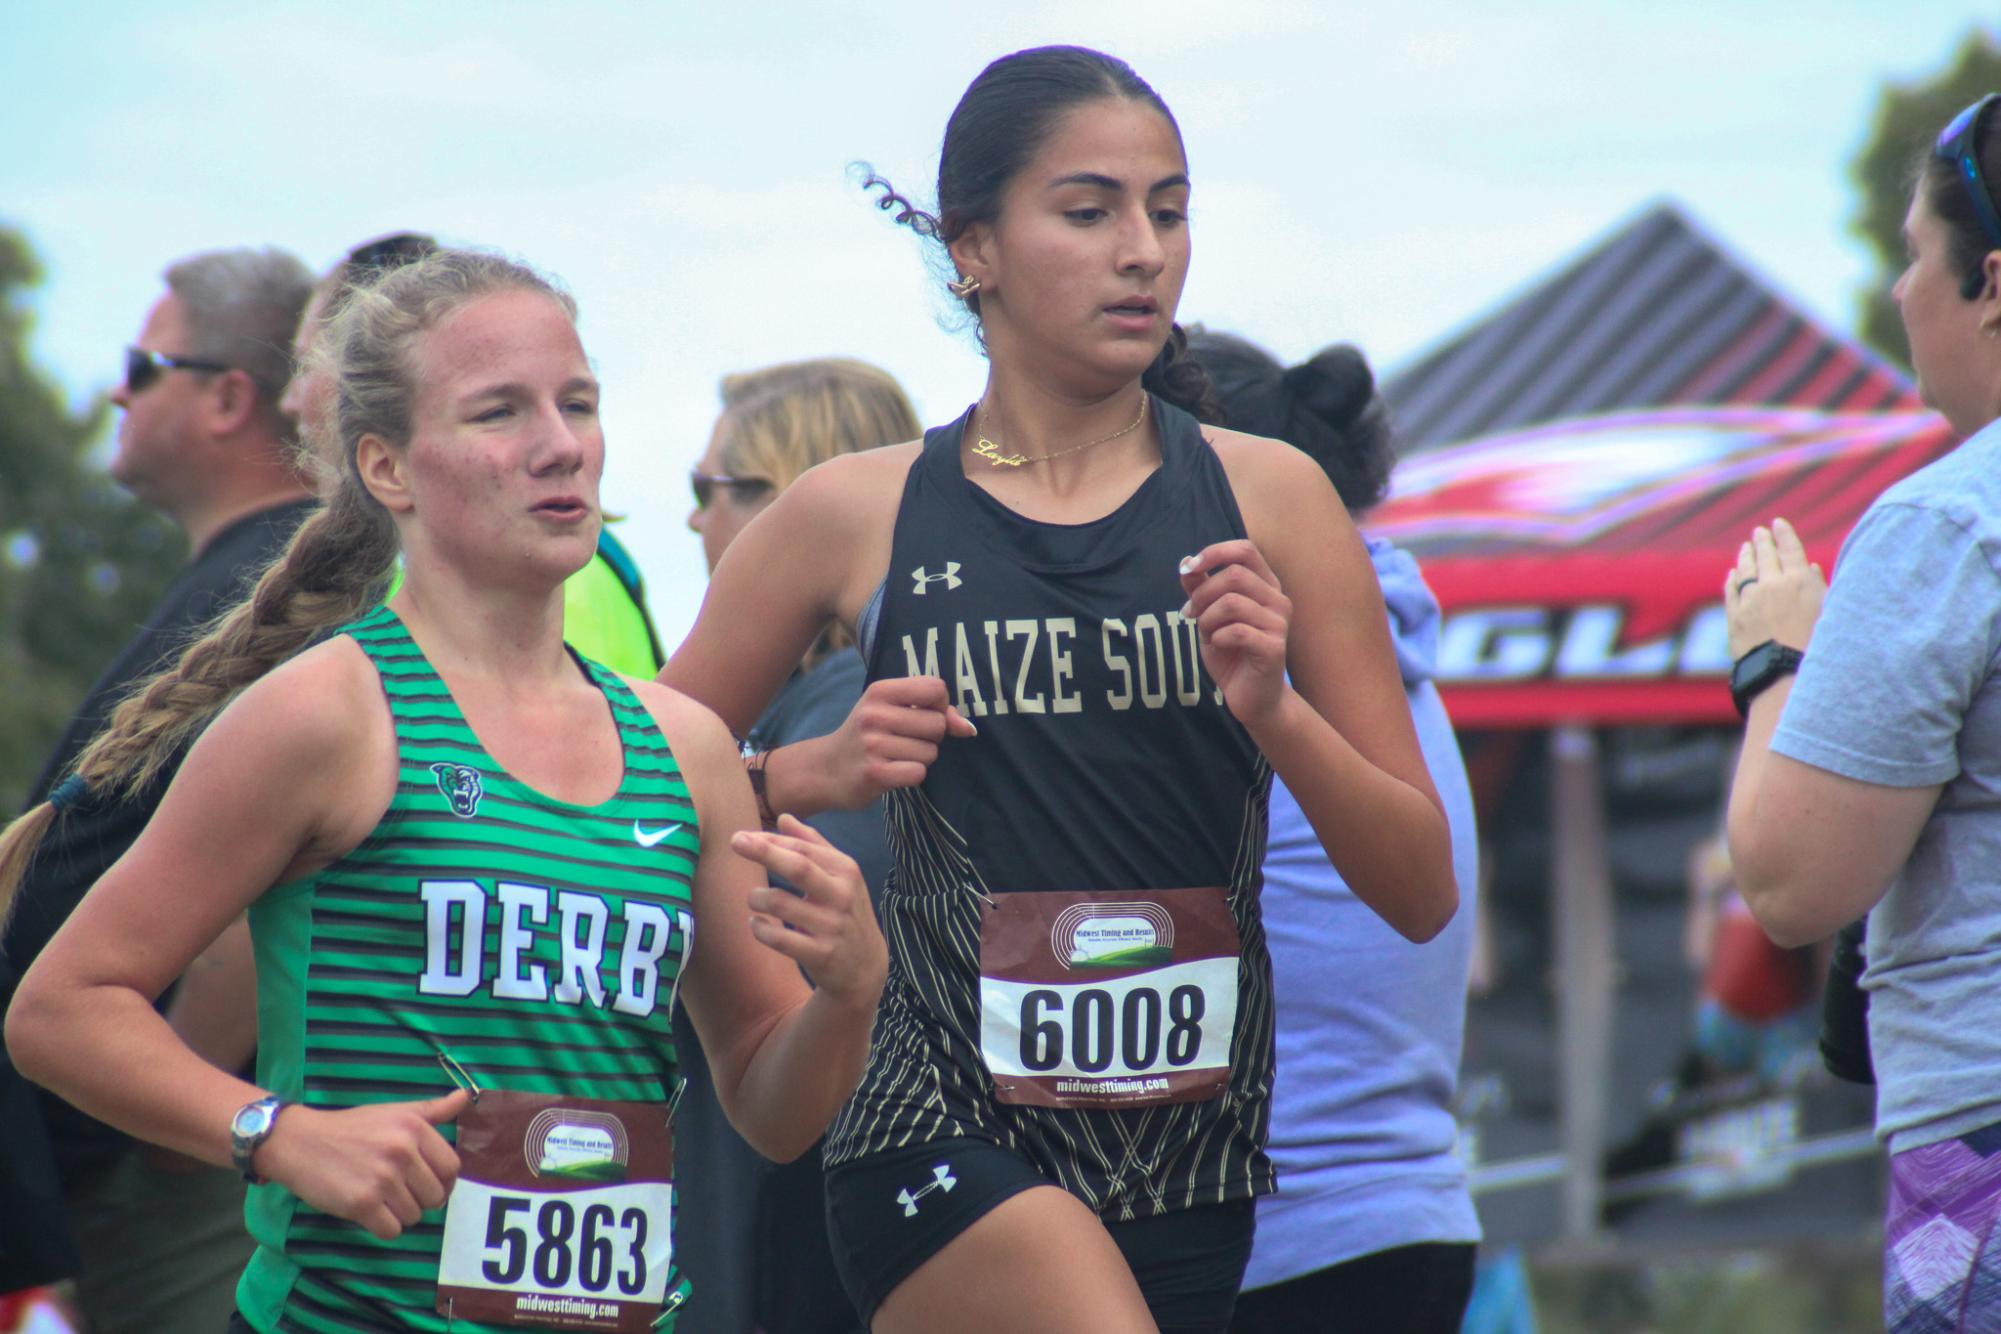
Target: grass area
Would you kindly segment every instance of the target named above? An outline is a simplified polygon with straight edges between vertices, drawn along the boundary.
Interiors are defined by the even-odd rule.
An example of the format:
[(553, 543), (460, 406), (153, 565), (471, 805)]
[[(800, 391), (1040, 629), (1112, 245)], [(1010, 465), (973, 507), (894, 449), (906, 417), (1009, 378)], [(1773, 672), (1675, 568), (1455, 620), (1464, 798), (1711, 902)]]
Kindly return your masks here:
[(1802, 1252), (1764, 1251), (1682, 1255), (1648, 1260), (1620, 1257), (1584, 1262), (1541, 1258), (1530, 1265), (1541, 1334), (1867, 1334), (1881, 1329), (1880, 1261), (1876, 1250), (1859, 1248)]

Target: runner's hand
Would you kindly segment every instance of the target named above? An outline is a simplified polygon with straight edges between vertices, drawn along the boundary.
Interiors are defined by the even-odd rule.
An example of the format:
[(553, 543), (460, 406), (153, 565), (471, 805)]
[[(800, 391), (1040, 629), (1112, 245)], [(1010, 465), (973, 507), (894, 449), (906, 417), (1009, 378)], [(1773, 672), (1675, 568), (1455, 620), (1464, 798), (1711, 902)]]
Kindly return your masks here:
[(936, 676), (881, 679), (869, 685), (843, 724), (832, 736), (836, 788), (843, 793), (840, 808), (857, 809), (891, 789), (921, 785), (945, 737), (971, 737), (978, 730), (952, 706), (945, 682)]
[(308, 1205), (360, 1225), (378, 1239), (391, 1240), (419, 1221), (423, 1211), (443, 1206), (460, 1171), (458, 1154), (435, 1127), (454, 1121), (466, 1108), (470, 1096), (462, 1089), (438, 1098), (325, 1111), (297, 1105), (282, 1108), (269, 1138), (257, 1149), (253, 1165), (260, 1174), (284, 1185)]
[(798, 889), (797, 895), (767, 883), (750, 892), (751, 933), (760, 943), (794, 960), (807, 971), (818, 990), (873, 1013), (886, 977), (887, 948), (874, 917), (867, 889), (856, 863), (809, 826), (789, 815), (781, 815), (777, 832), (742, 830), (733, 837), (732, 849)]
[(1827, 585), (1820, 567), (1809, 560), (1803, 544), (1789, 522), (1776, 518), (1769, 529), (1760, 525), (1740, 548), (1738, 559), (1725, 578), (1724, 598), (1728, 622), (1729, 651), (1733, 660), (1768, 640), (1804, 651), (1821, 611)]
[(1275, 712), (1286, 693), (1286, 655), (1292, 604), (1256, 546), (1246, 538), (1214, 544), (1181, 562), (1180, 579), (1189, 600), (1182, 613), (1197, 622), (1203, 665), (1221, 690), (1233, 716), (1250, 728)]

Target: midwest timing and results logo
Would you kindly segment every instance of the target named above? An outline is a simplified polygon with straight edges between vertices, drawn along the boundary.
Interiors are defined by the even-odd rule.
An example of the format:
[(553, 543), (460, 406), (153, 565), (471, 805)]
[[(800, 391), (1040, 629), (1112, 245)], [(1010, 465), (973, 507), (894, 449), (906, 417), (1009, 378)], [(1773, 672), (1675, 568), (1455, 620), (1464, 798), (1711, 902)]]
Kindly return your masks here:
[(1158, 903), (1125, 904), (1082, 903), (1063, 911), (1052, 926), (1050, 940), (1053, 955), (1067, 968), (1130, 968), (1162, 965), (1172, 961), (1175, 932), (1171, 914)]

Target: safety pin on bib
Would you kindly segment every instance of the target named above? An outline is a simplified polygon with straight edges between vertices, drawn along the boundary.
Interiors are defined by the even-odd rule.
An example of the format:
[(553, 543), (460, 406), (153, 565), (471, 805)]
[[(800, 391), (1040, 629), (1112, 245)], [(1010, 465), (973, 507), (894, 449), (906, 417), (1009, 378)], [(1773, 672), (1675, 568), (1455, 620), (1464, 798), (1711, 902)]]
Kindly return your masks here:
[(482, 1091), (467, 1071), (441, 1047), (434, 1047), (438, 1062), (446, 1075), (456, 1086), (468, 1092), (475, 1105), (479, 1101)]

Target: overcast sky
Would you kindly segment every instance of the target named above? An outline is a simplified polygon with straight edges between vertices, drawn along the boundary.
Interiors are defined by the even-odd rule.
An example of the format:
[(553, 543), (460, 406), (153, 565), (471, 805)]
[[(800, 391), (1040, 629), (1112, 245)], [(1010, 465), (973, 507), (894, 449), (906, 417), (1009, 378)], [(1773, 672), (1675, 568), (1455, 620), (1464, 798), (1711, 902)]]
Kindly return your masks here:
[(80, 400), (109, 386), (171, 259), (217, 245), (278, 243), (321, 270), (359, 239), (414, 228), (509, 251), (559, 276), (580, 300), (584, 339), (606, 389), (607, 506), (633, 516), (619, 531), (645, 567), (664, 639), (677, 643), (698, 606), (703, 575), (684, 476), (705, 443), (721, 374), (813, 354), (860, 355), (898, 374), (928, 422), (953, 416), (980, 391), (983, 367), (968, 337), (948, 332), (916, 242), (871, 208), (848, 172), (861, 159), (928, 197), (944, 120), (965, 85), (991, 57), (1028, 45), (1075, 41), (1123, 55), (1163, 94), (1182, 124), (1191, 163), (1195, 260), (1180, 317), (1244, 333), (1295, 359), (1332, 340), (1354, 341), (1390, 371), (1660, 197), (1677, 198), (1708, 231), (1834, 328), (1847, 329), (1868, 264), (1847, 228), (1854, 201), (1845, 173), (1884, 80), (1922, 78), (1941, 66), (1980, 8), (1941, 0), (1550, 2), (1279, 0), (1022, 0), (1011, 4), (651, 3), (629, 0), (123, 4), (12, 0), (0, 12), (0, 221), (23, 228), (47, 265), (33, 351)]

